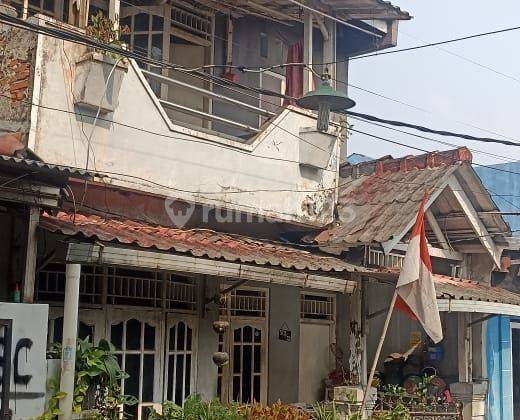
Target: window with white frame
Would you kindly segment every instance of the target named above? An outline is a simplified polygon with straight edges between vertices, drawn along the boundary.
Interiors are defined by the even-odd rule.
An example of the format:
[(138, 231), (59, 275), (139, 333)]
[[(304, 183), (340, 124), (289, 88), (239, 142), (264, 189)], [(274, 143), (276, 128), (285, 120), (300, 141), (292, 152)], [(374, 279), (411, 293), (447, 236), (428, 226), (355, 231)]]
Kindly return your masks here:
[(335, 299), (334, 295), (313, 293), (307, 292), (301, 292), (300, 311), (300, 316), (301, 320), (319, 320), (334, 321), (335, 307)]

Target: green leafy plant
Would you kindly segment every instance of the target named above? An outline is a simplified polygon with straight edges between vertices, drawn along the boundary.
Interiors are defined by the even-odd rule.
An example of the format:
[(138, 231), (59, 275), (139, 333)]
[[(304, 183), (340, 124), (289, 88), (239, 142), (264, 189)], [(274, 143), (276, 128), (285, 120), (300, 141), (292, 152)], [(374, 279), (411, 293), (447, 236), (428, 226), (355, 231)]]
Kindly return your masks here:
[(162, 406), (162, 414), (160, 414), (151, 407), (148, 418), (151, 420), (236, 420), (246, 420), (246, 415), (240, 412), (240, 408), (236, 404), (224, 405), (217, 400), (206, 402), (201, 399), (197, 394), (188, 398), (184, 403), (184, 407), (180, 407), (171, 402), (165, 402)]
[(371, 417), (372, 420), (411, 420), (410, 412), (406, 406), (402, 403), (400, 403), (387, 410), (382, 411), (373, 413)]
[(58, 378), (50, 378), (48, 385), (49, 390), (52, 392), (52, 396), (48, 400), (46, 409), (44, 413), (37, 417), (37, 420), (53, 420), (58, 416), (62, 414), (59, 408), (59, 401), (64, 398), (67, 394), (59, 390), (60, 384)]
[(129, 33), (130, 31), (128, 26), (121, 26), (117, 29), (115, 29), (115, 22), (105, 16), (100, 9), (95, 15), (91, 15), (89, 23), (86, 29), (86, 35), (101, 43), (112, 45), (118, 47), (122, 47), (122, 43), (120, 37)]
[[(120, 388), (120, 380), (129, 376), (120, 368), (116, 357), (114, 345), (105, 340), (101, 340), (98, 346), (95, 346), (87, 340), (78, 339), (77, 343), (75, 369), (75, 385), (73, 399), (73, 410), (75, 414), (83, 413), (89, 418), (104, 419), (118, 419), (120, 405), (133, 405), (137, 403), (137, 399), (133, 396), (123, 395)], [(50, 399), (46, 411), (38, 419), (49, 420), (56, 418), (59, 414), (59, 400), (65, 397), (65, 393), (59, 391), (59, 382), (57, 379), (49, 383), (49, 388), (53, 391), (53, 395)], [(62, 349), (60, 343), (54, 343), (49, 347), (48, 354), (52, 359), (61, 357)]]
[(339, 413), (337, 412), (335, 404), (316, 403), (313, 407), (313, 411), (312, 420), (339, 420)]

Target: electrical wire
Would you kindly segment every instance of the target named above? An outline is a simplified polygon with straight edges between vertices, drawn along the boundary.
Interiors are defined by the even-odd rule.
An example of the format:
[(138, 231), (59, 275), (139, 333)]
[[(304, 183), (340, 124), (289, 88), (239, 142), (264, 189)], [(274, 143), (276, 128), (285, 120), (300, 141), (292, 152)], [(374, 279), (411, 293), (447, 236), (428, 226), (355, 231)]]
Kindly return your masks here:
[[(439, 130), (433, 130), (426, 127), (398, 121), (392, 121), (380, 119), (377, 117), (366, 114), (355, 113), (346, 111), (352, 115), (362, 116), (390, 124), (409, 127), (417, 130), (446, 136), (457, 137), (469, 140), (478, 141), (489, 143), (496, 143), (519, 147), (520, 143), (504, 140), (488, 138), (489, 137), (479, 137), (463, 134)], [(269, 96), (276, 96), (281, 98), (293, 100), (295, 99), (279, 93), (259, 88), (245, 86), (234, 82), (231, 84), (245, 90), (250, 90), (261, 94), (265, 94)], [(114, 46), (99, 43), (87, 37), (83, 37), (83, 42), (93, 42), (109, 48), (107, 49), (113, 52), (114, 48), (120, 54), (127, 55), (128, 51), (123, 49), (112, 47)], [(199, 75), (206, 77), (210, 80), (217, 80), (226, 86), (230, 82), (226, 79), (223, 79), (200, 72)], [(180, 66), (168, 63), (165, 67), (184, 72), (191, 72)], [(151, 61), (149, 64), (159, 65), (156, 60), (137, 55), (139, 57), (128, 57), (135, 58), (141, 61), (146, 60)], [(18, 19), (0, 12), (0, 22), (4, 15), (12, 19)], [(38, 25), (30, 24), (40, 28), (49, 29)], [(19, 20), (23, 24), (29, 24), (27, 21)], [(134, 52), (129, 54), (135, 55)], [(194, 71), (192, 73), (198, 73)]]

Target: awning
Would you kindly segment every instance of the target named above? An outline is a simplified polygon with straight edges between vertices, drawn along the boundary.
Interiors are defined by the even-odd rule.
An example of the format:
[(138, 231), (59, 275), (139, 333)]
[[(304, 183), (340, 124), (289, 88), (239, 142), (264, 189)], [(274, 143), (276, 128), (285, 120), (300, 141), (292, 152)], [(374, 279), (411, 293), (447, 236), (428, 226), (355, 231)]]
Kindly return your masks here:
[[(440, 312), (462, 312), (473, 313), (496, 314), (514, 316), (520, 316), (520, 295), (497, 286), (492, 286), (475, 281), (434, 274), (434, 278), (438, 304)], [(398, 270), (381, 269), (379, 274), (371, 274), (374, 278), (388, 282), (396, 281), (399, 274)]]
[(87, 243), (70, 245), (67, 257), (69, 262), (117, 264), (185, 271), (202, 274), (234, 277), (350, 293), (357, 283), (351, 274), (369, 272), (369, 269), (346, 263), (340, 259), (268, 241), (261, 241), (245, 236), (228, 234), (207, 229), (183, 229), (151, 225), (139, 221), (110, 217), (106, 218), (90, 214), (72, 214), (61, 212), (56, 215), (45, 213), (40, 217), (40, 228), (52, 232), (84, 239)]

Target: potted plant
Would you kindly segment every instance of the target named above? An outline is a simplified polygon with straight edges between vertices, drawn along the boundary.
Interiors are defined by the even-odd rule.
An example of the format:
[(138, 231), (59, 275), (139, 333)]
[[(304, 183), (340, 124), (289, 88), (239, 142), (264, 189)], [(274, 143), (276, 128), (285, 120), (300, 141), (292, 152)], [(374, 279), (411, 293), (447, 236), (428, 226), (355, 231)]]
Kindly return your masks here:
[[(114, 111), (118, 104), (118, 97), (123, 78), (128, 68), (128, 63), (121, 57), (101, 49), (91, 49), (76, 62), (76, 67), (74, 87), (74, 103), (103, 114)], [(115, 30), (115, 23), (99, 11), (96, 15), (92, 15), (86, 30), (88, 36), (101, 43), (118, 47), (123, 46), (119, 38), (130, 31), (126, 25)]]

